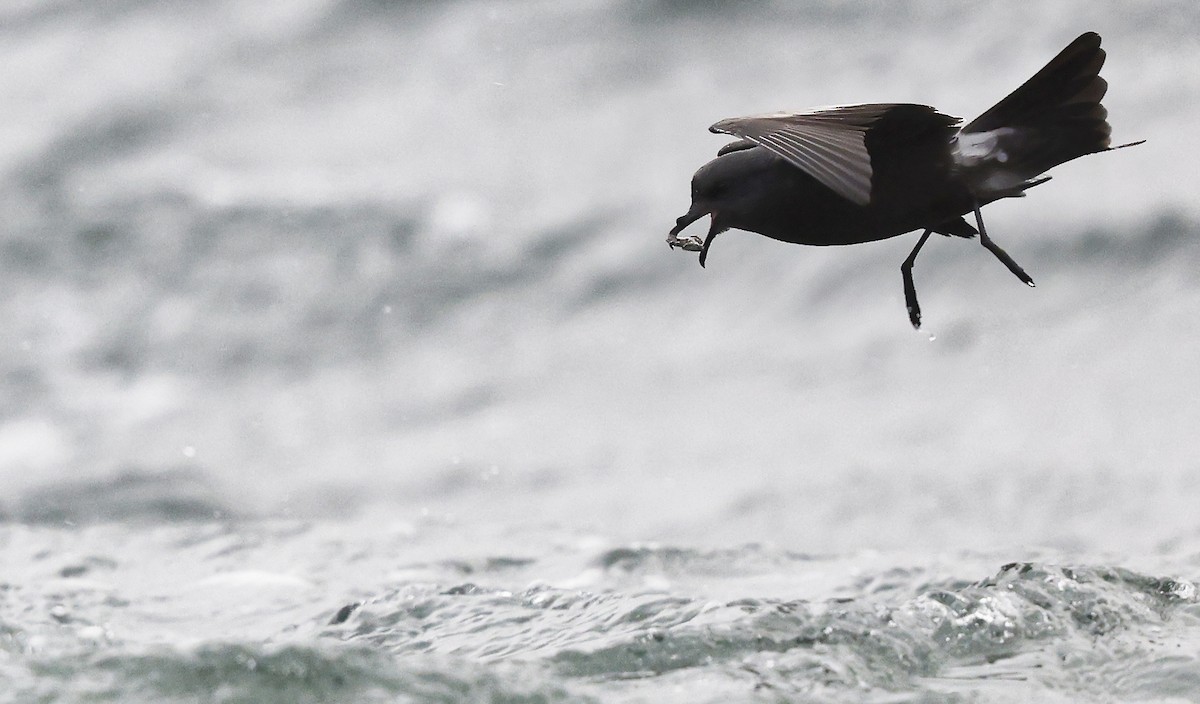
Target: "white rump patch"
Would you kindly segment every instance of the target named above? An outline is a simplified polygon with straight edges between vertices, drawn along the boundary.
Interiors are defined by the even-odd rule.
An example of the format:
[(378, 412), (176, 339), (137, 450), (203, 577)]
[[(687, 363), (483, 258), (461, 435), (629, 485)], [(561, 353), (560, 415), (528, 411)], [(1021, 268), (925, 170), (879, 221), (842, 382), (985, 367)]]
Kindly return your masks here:
[(1018, 138), (1019, 129), (1005, 127), (989, 131), (976, 133), (960, 132), (953, 141), (952, 152), (956, 165), (964, 169), (976, 168), (990, 161), (1005, 163), (1009, 160), (1008, 146)]
[(1018, 194), (1031, 176), (1027, 163), (1023, 169), (1018, 162), (1027, 136), (1026, 131), (1019, 128), (1004, 127), (984, 132), (959, 132), (953, 140), (951, 150), (956, 169), (963, 175), (977, 196), (982, 197), (999, 194), (1012, 195)]

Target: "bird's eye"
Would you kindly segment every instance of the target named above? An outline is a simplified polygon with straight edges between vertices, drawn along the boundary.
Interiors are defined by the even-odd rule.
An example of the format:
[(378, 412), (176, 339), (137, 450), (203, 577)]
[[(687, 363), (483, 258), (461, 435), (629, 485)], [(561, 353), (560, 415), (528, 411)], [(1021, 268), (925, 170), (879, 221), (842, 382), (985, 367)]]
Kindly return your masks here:
[(693, 199), (704, 198), (712, 199), (723, 191), (721, 184), (712, 181), (701, 184), (697, 182), (692, 183), (691, 194)]

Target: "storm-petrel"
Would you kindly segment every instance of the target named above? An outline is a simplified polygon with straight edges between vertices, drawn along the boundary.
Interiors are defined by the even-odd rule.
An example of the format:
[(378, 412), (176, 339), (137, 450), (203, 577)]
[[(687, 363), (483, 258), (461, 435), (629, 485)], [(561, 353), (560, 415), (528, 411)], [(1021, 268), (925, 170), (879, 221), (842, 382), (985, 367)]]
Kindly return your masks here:
[[(1087, 32), (1076, 39), (1028, 81), (972, 122), (960, 127), (961, 120), (924, 105), (896, 103), (860, 104), (721, 120), (709, 129), (740, 138), (719, 150), (717, 158), (702, 166), (692, 178), (690, 211), (678, 219), (667, 240), (670, 245), (697, 252), (703, 267), (715, 235), (735, 227), (782, 241), (810, 245), (844, 245), (880, 240), (920, 229), (925, 230), (901, 268), (909, 317), (914, 327), (920, 327), (921, 316), (912, 277), (913, 261), (932, 233), (969, 238), (979, 235), (980, 242), (1023, 282), (1033, 287), (1033, 279), (987, 235), (979, 208), (1002, 198), (1025, 196), (1025, 190), (1049, 180), (1046, 170), (1081, 156), (1142, 143), (1138, 142), (1112, 147), (1106, 109), (1101, 104), (1108, 83), (1098, 75), (1106, 57), (1099, 34)], [(706, 214), (713, 217), (707, 237), (678, 237), (682, 230)], [(974, 212), (975, 228), (961, 216)]]

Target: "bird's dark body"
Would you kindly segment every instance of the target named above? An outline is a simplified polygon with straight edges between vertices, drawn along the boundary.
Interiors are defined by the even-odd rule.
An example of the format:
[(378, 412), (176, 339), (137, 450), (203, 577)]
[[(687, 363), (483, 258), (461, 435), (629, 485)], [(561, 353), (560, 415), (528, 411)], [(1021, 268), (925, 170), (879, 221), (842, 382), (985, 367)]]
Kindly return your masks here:
[(872, 201), (868, 208), (842, 198), (808, 174), (761, 146), (750, 146), (721, 155), (701, 169), (728, 169), (758, 183), (758, 203), (733, 213), (717, 212), (714, 217), (721, 227), (749, 230), (783, 242), (816, 246), (856, 244), (890, 238), (923, 227), (964, 236), (974, 235), (974, 229), (955, 221), (973, 209), (970, 191), (954, 172), (949, 143), (958, 129), (926, 114), (905, 115), (903, 111), (897, 111), (867, 134), (867, 146), (873, 160)]
[[(910, 269), (931, 232), (968, 238), (978, 235), (981, 243), (1028, 286), (1034, 281), (987, 235), (979, 208), (998, 199), (1024, 196), (1027, 189), (1049, 180), (1044, 171), (1081, 156), (1111, 150), (1106, 109), (1100, 104), (1108, 85), (1098, 74), (1106, 58), (1097, 33), (1081, 35), (1028, 81), (969, 124), (924, 105), (897, 103), (865, 104), (722, 120), (709, 129), (740, 137), (697, 171), (692, 180), (692, 205), (668, 236), (668, 244), (699, 252), (702, 267), (715, 236), (729, 229), (742, 229), (788, 243), (822, 246), (855, 244), (885, 239), (920, 229), (926, 230), (902, 267), (909, 318), (915, 327), (921, 321)], [(712, 215), (708, 236), (679, 238), (681, 230), (705, 215)], [(974, 213), (974, 227), (962, 217)]]

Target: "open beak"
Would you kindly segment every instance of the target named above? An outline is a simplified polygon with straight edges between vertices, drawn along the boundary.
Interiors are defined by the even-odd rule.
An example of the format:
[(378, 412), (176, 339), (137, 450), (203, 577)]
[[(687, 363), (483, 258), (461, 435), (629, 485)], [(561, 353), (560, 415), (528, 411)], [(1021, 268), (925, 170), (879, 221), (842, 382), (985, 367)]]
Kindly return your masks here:
[(667, 240), (669, 244), (674, 244), (678, 234), (691, 224), (708, 214), (711, 211), (701, 203), (693, 202), (690, 210), (684, 215), (678, 218), (675, 226), (670, 232)]
[[(718, 212), (700, 203), (693, 202), (690, 211), (676, 220), (676, 225), (671, 231), (666, 241), (671, 248), (680, 247), (686, 251), (699, 251), (699, 262), (701, 266), (705, 266), (709, 247), (716, 235), (728, 229), (729, 227), (718, 222)], [(706, 237), (702, 240), (694, 235), (683, 238), (677, 236), (687, 227), (704, 216), (712, 214), (712, 222)]]

